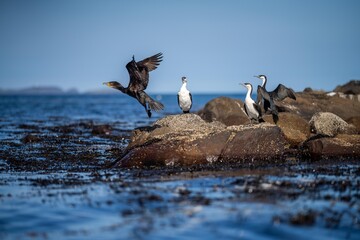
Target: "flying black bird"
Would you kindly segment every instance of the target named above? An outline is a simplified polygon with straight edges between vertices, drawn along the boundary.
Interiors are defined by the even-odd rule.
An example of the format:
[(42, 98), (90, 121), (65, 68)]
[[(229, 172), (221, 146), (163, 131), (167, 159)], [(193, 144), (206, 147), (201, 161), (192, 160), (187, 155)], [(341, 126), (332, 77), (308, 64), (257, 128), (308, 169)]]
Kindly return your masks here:
[(187, 79), (186, 77), (182, 77), (182, 86), (179, 91), (177, 97), (179, 107), (182, 109), (183, 113), (189, 113), (190, 110), (192, 106), (192, 96), (190, 92), (187, 88)]
[(126, 65), (130, 78), (129, 82), (128, 87), (124, 87), (118, 82), (114, 81), (108, 82), (104, 82), (104, 84), (115, 89), (119, 90), (124, 93), (134, 98), (136, 98), (145, 109), (150, 119), (152, 113), (151, 110), (153, 110), (157, 112), (163, 110), (164, 108), (163, 104), (154, 100), (144, 91), (147, 87), (149, 80), (149, 72), (156, 69), (162, 60), (162, 52), (152, 56), (144, 59), (142, 61), (136, 62), (134, 58)]
[(256, 123), (260, 123), (265, 121), (262, 118), (261, 108), (251, 97), (251, 96), (253, 89), (252, 85), (249, 83), (241, 83), (246, 89), (247, 87), (247, 91), (244, 103), (244, 106), (245, 112), (249, 118), (250, 122), (251, 125), (253, 121), (253, 119)]
[(257, 101), (256, 101), (260, 106), (262, 101), (263, 101), (263, 106), (265, 111), (266, 111), (270, 108), (273, 118), (275, 124), (278, 120), (278, 113), (274, 100), (279, 101), (281, 101), (287, 97), (291, 98), (295, 100), (297, 99), (293, 90), (281, 84), (278, 85), (276, 89), (270, 92), (269, 93), (266, 89), (267, 77), (264, 75), (260, 75), (258, 76), (254, 76), (262, 80), (262, 85), (260, 86), (259, 84), (257, 91)]

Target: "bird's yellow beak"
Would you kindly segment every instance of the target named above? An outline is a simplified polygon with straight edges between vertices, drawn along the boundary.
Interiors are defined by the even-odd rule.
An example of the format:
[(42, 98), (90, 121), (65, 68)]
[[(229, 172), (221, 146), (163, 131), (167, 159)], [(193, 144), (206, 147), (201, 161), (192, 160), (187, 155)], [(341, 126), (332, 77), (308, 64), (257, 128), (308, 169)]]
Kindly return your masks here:
[(103, 85), (109, 86), (109, 83), (107, 82), (103, 82)]

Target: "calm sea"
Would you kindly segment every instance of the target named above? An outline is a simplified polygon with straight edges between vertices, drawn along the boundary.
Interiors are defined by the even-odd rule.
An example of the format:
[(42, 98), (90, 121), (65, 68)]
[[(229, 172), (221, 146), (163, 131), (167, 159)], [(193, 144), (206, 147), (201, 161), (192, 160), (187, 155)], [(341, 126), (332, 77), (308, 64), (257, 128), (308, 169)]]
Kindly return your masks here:
[[(32, 122), (46, 121), (46, 124), (55, 125), (81, 120), (92, 120), (96, 122), (117, 123), (122, 122), (124, 129), (132, 129), (141, 125), (148, 124), (156, 120), (169, 114), (181, 113), (177, 103), (177, 99), (176, 94), (164, 94), (152, 95), (153, 98), (161, 102), (165, 105), (165, 110), (159, 113), (153, 113), (153, 117), (149, 119), (143, 107), (134, 99), (123, 94), (112, 94), (110, 95), (78, 95), (32, 96), (0, 96), (0, 124), (9, 123), (31, 124)], [(198, 111), (211, 99), (221, 96), (244, 99), (244, 95), (226, 94), (193, 94), (193, 106), (191, 111)]]

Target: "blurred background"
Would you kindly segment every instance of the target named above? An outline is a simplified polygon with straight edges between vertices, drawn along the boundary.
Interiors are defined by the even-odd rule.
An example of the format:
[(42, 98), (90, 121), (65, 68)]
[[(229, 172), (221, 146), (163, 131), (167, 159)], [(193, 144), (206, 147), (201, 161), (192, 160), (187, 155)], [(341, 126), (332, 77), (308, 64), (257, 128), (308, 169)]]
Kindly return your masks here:
[(230, 93), (245, 92), (245, 88), (239, 86), (238, 82), (249, 82), (255, 85), (261, 82), (253, 75), (264, 74), (268, 76), (268, 89), (274, 89), (279, 82), (300, 92), (306, 87), (328, 91), (332, 90), (338, 85), (360, 77), (360, 1), (322, 0), (315, 1), (309, 0), (298, 1), (286, 0), (267, 1), (259, 0), (244, 1), (234, 0), (217, 1), (207, 0), (185, 0), (181, 1), (169, 0), (138, 1), (116, 0), (99, 1), (95, 0), (65, 0), (61, 1), (47, 0), (0, 0), (0, 90), (5, 90), (32, 87), (53, 86), (82, 93), (109, 91), (101, 82), (115, 80), (127, 85), (129, 77), (125, 66), (133, 57), (138, 61), (162, 51), (164, 55), (163, 62), (150, 76), (149, 93), (175, 93), (180, 89), (182, 76), (188, 76), (188, 88), (195, 93)]

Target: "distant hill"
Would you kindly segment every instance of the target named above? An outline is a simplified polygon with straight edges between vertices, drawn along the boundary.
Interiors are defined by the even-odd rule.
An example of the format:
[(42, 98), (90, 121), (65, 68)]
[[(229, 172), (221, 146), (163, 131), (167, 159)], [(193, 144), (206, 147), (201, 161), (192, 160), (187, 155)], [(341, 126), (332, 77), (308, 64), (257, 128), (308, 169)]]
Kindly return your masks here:
[(50, 86), (43, 86), (39, 87), (31, 87), (20, 89), (0, 89), (0, 95), (52, 95), (71, 94), (78, 94), (78, 93), (77, 89), (70, 89), (66, 91), (58, 87)]

